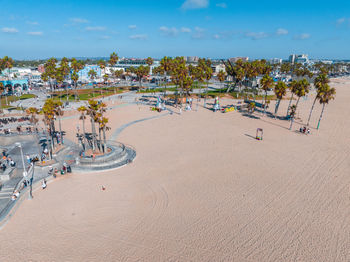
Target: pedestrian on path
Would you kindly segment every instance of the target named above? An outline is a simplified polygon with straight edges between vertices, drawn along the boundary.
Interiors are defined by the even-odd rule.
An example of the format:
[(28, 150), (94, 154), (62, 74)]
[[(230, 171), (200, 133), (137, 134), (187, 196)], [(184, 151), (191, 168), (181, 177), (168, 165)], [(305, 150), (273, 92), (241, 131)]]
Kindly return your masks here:
[(46, 180), (44, 179), (43, 178), (42, 185), (42, 189), (45, 189), (47, 186)]

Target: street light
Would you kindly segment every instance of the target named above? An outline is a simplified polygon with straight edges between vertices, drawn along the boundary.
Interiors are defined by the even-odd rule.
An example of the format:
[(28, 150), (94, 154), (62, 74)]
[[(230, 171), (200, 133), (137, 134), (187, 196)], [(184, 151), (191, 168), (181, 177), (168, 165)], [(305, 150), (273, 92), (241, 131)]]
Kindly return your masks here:
[(22, 147), (20, 142), (16, 142), (15, 145), (20, 148), (21, 154), (22, 163), (24, 171), (23, 172), (23, 176), (26, 177), (27, 175), (26, 169), (25, 166), (24, 157)]
[[(27, 181), (27, 174), (25, 165), (23, 152), (21, 143), (17, 142), (16, 141), (15, 145), (20, 148), (21, 152), (22, 161), (24, 172), (23, 170), (23, 175)], [(33, 169), (32, 174), (32, 176), (30, 180), (30, 190), (29, 199), (32, 199), (33, 198), (32, 193), (32, 186), (34, 175), (34, 162), (31, 163)]]

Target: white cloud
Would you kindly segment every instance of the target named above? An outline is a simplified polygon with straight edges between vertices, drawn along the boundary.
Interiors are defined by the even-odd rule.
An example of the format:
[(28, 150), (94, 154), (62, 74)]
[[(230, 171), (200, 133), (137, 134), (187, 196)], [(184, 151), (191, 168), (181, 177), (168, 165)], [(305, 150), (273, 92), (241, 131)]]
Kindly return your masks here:
[(181, 8), (185, 10), (192, 9), (196, 9), (207, 8), (209, 5), (209, 0), (184, 0), (186, 1), (182, 4)]
[(145, 40), (149, 37), (148, 36), (147, 34), (136, 34), (138, 35), (133, 35), (129, 36), (130, 39), (135, 40)]
[(267, 33), (263, 32), (247, 32), (249, 33), (245, 33), (245, 37), (249, 38), (253, 40), (257, 40), (267, 38), (269, 35)]
[(15, 28), (4, 27), (0, 30), (4, 33), (8, 33), (12, 34), (20, 32)]
[(213, 37), (215, 39), (220, 39), (222, 37), (218, 34), (214, 34)]
[(305, 40), (310, 38), (311, 36), (311, 35), (307, 33), (304, 33), (294, 36), (294, 39), (299, 40)]
[(345, 18), (339, 18), (339, 20), (338, 18), (336, 22), (337, 24), (338, 25), (339, 25), (343, 24), (346, 20)]
[(130, 25), (127, 27), (131, 30), (137, 29), (137, 26), (135, 25)]
[(181, 30), (182, 33), (191, 33), (192, 31), (190, 28), (182, 27)]
[(106, 35), (102, 36), (98, 38), (102, 40), (107, 40), (111, 38), (110, 36)]
[(221, 3), (217, 3), (216, 6), (219, 7), (223, 8), (227, 8), (227, 4), (223, 2)]
[(205, 37), (205, 31), (204, 29), (199, 27), (195, 27), (195, 31), (192, 35), (192, 38), (197, 39), (201, 39)]
[(71, 18), (70, 21), (77, 24), (88, 23), (90, 22), (86, 19), (82, 18)]
[(105, 31), (106, 29), (106, 27), (98, 26), (94, 26), (96, 27), (86, 27), (85, 30), (88, 31)]
[(177, 28), (173, 27), (169, 28), (165, 26), (161, 26), (159, 29), (164, 35), (169, 36), (173, 36), (173, 37), (177, 35), (179, 31)]
[(287, 35), (289, 33), (288, 30), (282, 28), (278, 28), (280, 29), (277, 29), (276, 34), (279, 35)]
[(36, 32), (27, 32), (28, 35), (37, 36), (42, 36), (43, 34), (43, 32), (38, 31)]
[(39, 23), (35, 21), (27, 21), (26, 23), (30, 25), (39, 25)]

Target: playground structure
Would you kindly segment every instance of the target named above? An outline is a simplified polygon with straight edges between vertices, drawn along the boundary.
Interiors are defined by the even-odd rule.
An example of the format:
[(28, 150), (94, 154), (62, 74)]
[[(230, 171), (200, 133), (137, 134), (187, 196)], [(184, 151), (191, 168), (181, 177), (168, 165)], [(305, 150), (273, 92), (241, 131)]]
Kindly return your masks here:
[(235, 106), (227, 106), (229, 107), (225, 107), (221, 109), (222, 113), (226, 113), (231, 112), (236, 110)]
[(256, 139), (259, 140), (263, 140), (263, 129), (261, 128), (257, 128), (256, 135)]
[(213, 108), (214, 113), (215, 112), (219, 110), (220, 110), (219, 98), (217, 97), (216, 96)]

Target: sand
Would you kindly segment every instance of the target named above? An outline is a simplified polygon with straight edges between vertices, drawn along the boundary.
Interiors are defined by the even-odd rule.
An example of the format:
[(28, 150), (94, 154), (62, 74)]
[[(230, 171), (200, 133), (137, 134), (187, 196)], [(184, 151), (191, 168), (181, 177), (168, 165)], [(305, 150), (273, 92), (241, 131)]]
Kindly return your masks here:
[[(328, 105), (319, 131), (312, 128), (309, 137), (294, 131), (300, 127), (301, 120), (297, 120), (292, 131), (288, 130), (289, 122), (273, 119), (256, 114), (260, 119), (252, 119), (237, 112), (213, 113), (200, 107), (198, 112), (185, 112), (181, 115), (175, 114), (135, 124), (124, 130), (117, 140), (134, 146), (138, 153), (134, 163), (123, 168), (102, 173), (72, 174), (60, 178), (49, 184), (46, 190), (34, 191), (34, 199), (24, 201), (11, 219), (0, 232), (0, 261), (336, 261), (350, 261), (350, 119), (348, 115), (350, 96), (350, 80), (340, 79), (331, 82), (337, 89), (337, 98)], [(158, 114), (150, 111), (147, 107), (126, 106), (110, 111), (112, 129), (109, 134), (125, 123)], [(310, 96), (308, 100), (301, 99), (298, 116), (305, 122), (314, 97)], [(76, 119), (66, 119), (63, 124), (64, 128), (73, 134), (76, 127)], [(258, 141), (253, 138), (257, 127), (264, 128), (264, 141)], [(312, 127), (316, 127), (321, 108), (317, 103), (312, 120)], [(281, 101), (280, 115), (285, 114), (288, 101)], [(105, 191), (101, 190), (102, 185), (106, 187)]]

